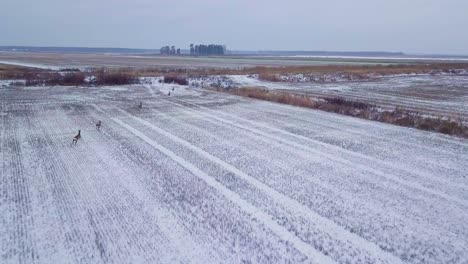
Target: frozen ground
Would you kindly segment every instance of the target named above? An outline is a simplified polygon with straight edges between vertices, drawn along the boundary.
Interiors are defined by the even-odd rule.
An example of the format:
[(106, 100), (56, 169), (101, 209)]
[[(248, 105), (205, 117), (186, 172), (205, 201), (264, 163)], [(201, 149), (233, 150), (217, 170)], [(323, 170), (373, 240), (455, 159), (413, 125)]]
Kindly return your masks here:
[(378, 60), (373, 60), (345, 58), (309, 58), (275, 57), (236, 56), (208, 57), (174, 56), (154, 56), (111, 54), (72, 54), (62, 53), (0, 52), (0, 62), (10, 64), (29, 66), (33, 67), (62, 68), (115, 67), (134, 67), (138, 68), (143, 67), (210, 68), (238, 68), (260, 66), (299, 66), (322, 65), (345, 64), (364, 64), (387, 63), (393, 63), (396, 61)]
[[(240, 98), (196, 89), (150, 82), (138, 86), (88, 88), (59, 87), (51, 88), (19, 88), (0, 86), (0, 263), (468, 263), (468, 141), (447, 136), (326, 113)], [(76, 146), (71, 146), (71, 140), (79, 128), (83, 137)], [(103, 128), (98, 132), (93, 123), (102, 119)], [(142, 110), (135, 106), (143, 101)]]
[(284, 90), (302, 94), (306, 94), (318, 97), (331, 97), (338, 96), (353, 100), (375, 104), (384, 108), (393, 109), (397, 107), (416, 111), (427, 114), (434, 114), (440, 116), (446, 116), (454, 118), (462, 118), (468, 121), (468, 74), (460, 75), (399, 75), (376, 78), (368, 81), (308, 82), (288, 83), (290, 82), (270, 82), (264, 81), (251, 77), (242, 75), (238, 76), (226, 76), (212, 77), (204, 82), (205, 85), (216, 84), (220, 83), (224, 86), (254, 86), (265, 87), (269, 89)]

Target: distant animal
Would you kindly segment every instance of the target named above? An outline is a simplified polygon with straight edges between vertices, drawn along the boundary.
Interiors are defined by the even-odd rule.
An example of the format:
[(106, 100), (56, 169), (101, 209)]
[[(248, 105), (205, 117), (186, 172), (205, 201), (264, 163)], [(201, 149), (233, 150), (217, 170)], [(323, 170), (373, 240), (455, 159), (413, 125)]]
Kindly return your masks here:
[(141, 110), (142, 106), (142, 102), (140, 102), (138, 106), (138, 108), (140, 108)]
[(96, 129), (99, 130), (100, 130), (101, 126), (101, 120), (99, 120), (96, 124)]
[(170, 94), (170, 90), (168, 93), (168, 96), (170, 96), (171, 92)]
[(75, 144), (75, 146), (77, 142), (80, 138), (81, 140), (81, 130), (78, 130), (78, 134), (73, 138), (72, 144)]
[(172, 91), (174, 91), (174, 87), (172, 87)]

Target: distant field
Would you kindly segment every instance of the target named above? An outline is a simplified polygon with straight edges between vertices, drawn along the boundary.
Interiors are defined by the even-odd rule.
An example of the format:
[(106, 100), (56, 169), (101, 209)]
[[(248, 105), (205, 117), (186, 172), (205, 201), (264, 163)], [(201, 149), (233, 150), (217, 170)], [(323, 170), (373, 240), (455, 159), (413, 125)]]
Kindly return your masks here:
[[(325, 57), (321, 58), (297, 57), (233, 56), (213, 57), (196, 57), (184, 56), (180, 57), (132, 55), (104, 54), (82, 54), (48, 53), (18, 53), (0, 52), (0, 63), (13, 63), (21, 65), (51, 68), (58, 68), (77, 67), (81, 68), (90, 67), (142, 67), (197, 68), (233, 68), (263, 66), (304, 66), (345, 64), (349, 65), (364, 64), (384, 64), (407, 63), (423, 63), (431, 60), (424, 60), (372, 58), (341, 58)], [(437, 62), (444, 62), (438, 59)], [(446, 62), (454, 62), (448, 60)]]
[(237, 76), (227, 77), (234, 81), (234, 83), (241, 87), (262, 87), (273, 90), (287, 91), (291, 93), (312, 96), (317, 98), (330, 97), (342, 97), (350, 100), (374, 104), (386, 109), (392, 109), (399, 107), (427, 114), (432, 114), (437, 116), (468, 119), (468, 75), (465, 74), (461, 75), (393, 75), (377, 78), (372, 80), (329, 82), (324, 83), (316, 82), (293, 83), (285, 82), (270, 82), (244, 76)]

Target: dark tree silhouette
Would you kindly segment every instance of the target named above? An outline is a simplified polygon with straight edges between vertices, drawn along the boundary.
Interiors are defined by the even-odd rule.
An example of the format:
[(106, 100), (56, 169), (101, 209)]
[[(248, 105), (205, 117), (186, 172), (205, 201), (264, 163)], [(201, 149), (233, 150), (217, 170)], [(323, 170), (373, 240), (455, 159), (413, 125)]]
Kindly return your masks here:
[(203, 44), (193, 46), (191, 43), (190, 48), (190, 54), (192, 55), (201, 56), (220, 55), (224, 55), (226, 49), (224, 45), (211, 44), (207, 45), (201, 45)]

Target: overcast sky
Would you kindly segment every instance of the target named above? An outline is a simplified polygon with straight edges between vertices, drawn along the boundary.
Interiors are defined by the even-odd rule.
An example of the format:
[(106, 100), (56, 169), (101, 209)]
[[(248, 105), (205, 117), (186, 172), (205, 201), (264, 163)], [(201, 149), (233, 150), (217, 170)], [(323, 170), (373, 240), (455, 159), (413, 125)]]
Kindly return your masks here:
[(468, 0), (266, 0), (180, 0), (176, 1), (144, 0), (0, 0), (0, 45), (64, 46), (151, 48), (158, 48), (163, 45), (174, 45), (185, 48), (191, 43), (215, 43), (226, 44), (230, 50), (316, 50), (339, 51), (400, 51), (412, 53), (468, 54)]

